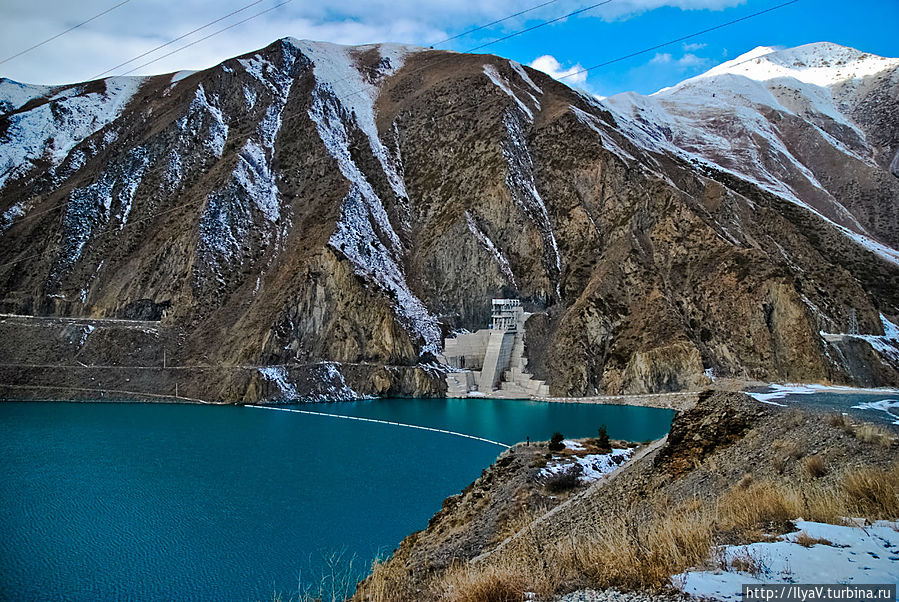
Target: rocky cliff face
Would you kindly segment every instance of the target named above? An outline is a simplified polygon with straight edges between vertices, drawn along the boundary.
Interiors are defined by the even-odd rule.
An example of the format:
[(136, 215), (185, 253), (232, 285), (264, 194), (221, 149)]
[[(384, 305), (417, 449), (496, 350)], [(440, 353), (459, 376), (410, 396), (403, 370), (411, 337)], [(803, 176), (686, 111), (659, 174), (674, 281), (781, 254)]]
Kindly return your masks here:
[[(415, 394), (439, 392), (415, 366), (432, 362), (448, 329), (484, 325), (491, 296), (518, 296), (538, 312), (528, 347), (532, 366), (556, 394), (663, 391), (700, 386), (710, 374), (762, 379), (899, 382), (889, 330), (899, 315), (899, 254), (896, 247), (899, 183), (895, 168), (897, 62), (846, 50), (830, 80), (807, 83), (742, 75), (754, 93), (720, 96), (741, 66), (723, 67), (657, 95), (595, 101), (530, 68), (494, 56), (458, 54), (392, 45), (352, 47), (287, 39), (202, 72), (142, 78), (118, 78), (54, 88), (0, 81), (0, 305), (9, 313), (157, 320), (184, 333), (171, 357), (182, 364), (285, 366), (289, 393), (292, 366), (327, 365), (325, 380), (360, 379), (360, 390)], [(825, 69), (812, 62), (837, 50), (817, 47), (764, 59), (800, 73)], [(862, 340), (866, 360), (833, 349), (820, 333), (845, 333), (854, 310)], [(218, 396), (232, 400), (263, 397), (256, 378), (223, 384)]]

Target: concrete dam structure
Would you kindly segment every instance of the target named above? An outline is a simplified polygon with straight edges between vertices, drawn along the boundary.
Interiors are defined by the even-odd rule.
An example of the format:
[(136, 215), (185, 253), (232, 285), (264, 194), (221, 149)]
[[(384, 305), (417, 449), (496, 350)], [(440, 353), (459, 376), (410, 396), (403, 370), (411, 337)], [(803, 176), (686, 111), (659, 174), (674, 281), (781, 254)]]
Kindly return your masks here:
[(447, 397), (464, 397), (474, 394), (494, 397), (525, 398), (549, 395), (549, 388), (543, 381), (534, 379), (526, 370), (527, 360), (524, 354), (525, 323), (531, 314), (524, 311), (518, 299), (492, 299), (491, 327), (471, 333), (465, 333), (445, 340), (442, 362), (457, 370), (446, 375)]

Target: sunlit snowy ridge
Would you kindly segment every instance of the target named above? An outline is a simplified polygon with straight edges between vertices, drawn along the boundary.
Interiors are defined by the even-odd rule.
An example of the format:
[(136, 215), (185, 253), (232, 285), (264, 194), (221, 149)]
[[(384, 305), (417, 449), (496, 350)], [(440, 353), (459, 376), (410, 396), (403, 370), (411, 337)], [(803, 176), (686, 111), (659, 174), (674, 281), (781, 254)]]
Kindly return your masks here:
[(801, 153), (770, 111), (801, 119), (826, 143), (851, 162), (876, 169), (874, 148), (847, 112), (868, 81), (899, 66), (899, 59), (881, 57), (829, 43), (817, 43), (784, 50), (760, 47), (687, 80), (649, 96), (627, 93), (604, 99), (602, 105), (612, 111), (621, 130), (636, 144), (654, 152), (671, 152), (699, 165), (705, 164), (741, 177), (818, 215), (856, 243), (889, 262), (899, 266), (899, 253), (868, 232), (845, 206), (840, 193), (830, 187), (829, 179)]

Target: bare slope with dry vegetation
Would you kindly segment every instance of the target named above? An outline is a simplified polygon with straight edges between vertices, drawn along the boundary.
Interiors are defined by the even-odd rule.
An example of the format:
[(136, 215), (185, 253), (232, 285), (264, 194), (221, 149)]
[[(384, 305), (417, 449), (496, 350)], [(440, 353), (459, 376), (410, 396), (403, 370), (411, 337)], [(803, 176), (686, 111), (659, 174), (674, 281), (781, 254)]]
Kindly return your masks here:
[(839, 523), (846, 517), (899, 519), (899, 446), (895, 433), (837, 416), (762, 405), (739, 393), (703, 393), (696, 407), (677, 416), (666, 442), (645, 448), (645, 453), (597, 484), (554, 496), (537, 473), (547, 451), (544, 446), (515, 446), (459, 496), (450, 498), (424, 531), (408, 536), (391, 558), (375, 566), (372, 576), (360, 585), (355, 600), (442, 600), (482, 602), (524, 600), (524, 592), (535, 592), (542, 600), (583, 588), (663, 591), (673, 574), (715, 562), (711, 552), (714, 545), (749, 543), (791, 530), (794, 518)]

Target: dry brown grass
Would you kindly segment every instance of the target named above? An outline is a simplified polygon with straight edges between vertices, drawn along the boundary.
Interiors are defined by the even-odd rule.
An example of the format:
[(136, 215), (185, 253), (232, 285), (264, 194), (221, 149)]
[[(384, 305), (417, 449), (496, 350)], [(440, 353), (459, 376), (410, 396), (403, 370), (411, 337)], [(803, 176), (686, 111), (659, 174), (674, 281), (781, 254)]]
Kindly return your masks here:
[(786, 468), (788, 459), (786, 455), (776, 455), (771, 461), (772, 466), (778, 474), (783, 474)]
[(369, 602), (394, 602), (414, 599), (408, 589), (408, 577), (402, 563), (377, 558), (372, 565), (372, 571), (368, 579), (358, 589), (353, 599)]
[(563, 562), (568, 575), (582, 575), (593, 587), (646, 588), (655, 588), (665, 584), (671, 575), (699, 562), (707, 556), (712, 542), (713, 532), (707, 509), (701, 504), (686, 503), (668, 511), (658, 506), (659, 512), (641, 519), (630, 516), (609, 517), (586, 528), (559, 551), (558, 555)]
[[(693, 499), (677, 504), (666, 498), (646, 500), (623, 512), (596, 515), (591, 524), (580, 523), (568, 538), (545, 540), (538, 525), (532, 522), (519, 530), (518, 535), (499, 552), (476, 564), (458, 564), (426, 583), (426, 594), (401, 594), (392, 579), (403, 580), (403, 572), (376, 566), (363, 599), (378, 602), (389, 600), (449, 600), (454, 602), (522, 600), (524, 591), (536, 592), (541, 598), (549, 598), (562, 589), (583, 588), (659, 589), (669, 583), (670, 576), (709, 562), (711, 551), (716, 544), (764, 540), (763, 533), (789, 532), (795, 518), (840, 524), (844, 516), (874, 519), (899, 518), (899, 463), (890, 469), (858, 469), (826, 479), (792, 481), (785, 479), (759, 481), (744, 477), (716, 501)], [(757, 558), (734, 559), (747, 572), (764, 571), (763, 563)], [(801, 533), (794, 539), (801, 545), (829, 544)], [(514, 520), (516, 530), (531, 518)]]
[(741, 551), (730, 560), (730, 568), (736, 571), (746, 573), (758, 577), (766, 574), (768, 567), (761, 555), (753, 553), (750, 549), (746, 549)]
[(773, 449), (794, 460), (800, 460), (805, 454), (805, 450), (801, 447), (799, 443), (793, 440), (788, 440), (778, 439), (772, 445)]
[(443, 581), (443, 592), (439, 599), (451, 602), (523, 602), (528, 579), (523, 573), (516, 571), (514, 567), (504, 566), (473, 567), (469, 565), (456, 565), (445, 573)]
[(563, 493), (577, 488), (580, 484), (579, 477), (582, 471), (580, 465), (577, 464), (567, 469), (553, 474), (545, 478), (544, 485), (547, 491), (554, 494)]
[(849, 514), (872, 519), (894, 519), (899, 518), (899, 464), (895, 464), (891, 469), (886, 470), (874, 468), (859, 469), (845, 475), (842, 482), (842, 486), (848, 498), (847, 503)]
[(823, 538), (817, 538), (810, 536), (807, 532), (803, 531), (791, 539), (793, 542), (804, 547), (809, 548), (815, 545), (832, 545), (832, 542)]
[(803, 459), (802, 466), (805, 474), (810, 477), (815, 479), (823, 477), (827, 474), (827, 469), (823, 457), (819, 455), (812, 455), (814, 456), (809, 456)]
[(866, 443), (872, 443), (881, 445), (885, 447), (890, 447), (894, 441), (894, 437), (890, 432), (883, 428), (869, 423), (864, 423), (855, 428), (854, 433), (855, 437), (859, 440)]
[(852, 422), (848, 415), (841, 413), (832, 413), (826, 417), (825, 421), (828, 425), (836, 428), (840, 428), (849, 432), (852, 428)]
[(751, 538), (757, 535), (760, 527), (775, 523), (784, 524), (800, 515), (803, 504), (802, 497), (795, 489), (784, 484), (760, 480), (743, 489), (734, 488), (724, 494), (719, 500), (717, 522), (720, 529), (724, 531), (734, 531), (746, 537)]
[(527, 527), (541, 514), (546, 511), (537, 512), (533, 512), (521, 507), (518, 511), (501, 521), (493, 541), (497, 544), (523, 530)]
[(889, 447), (894, 444), (896, 437), (889, 431), (879, 426), (869, 423), (855, 424), (847, 414), (831, 414), (826, 418), (826, 423), (831, 426), (842, 429), (845, 432), (854, 436), (859, 440), (866, 443), (873, 443)]

